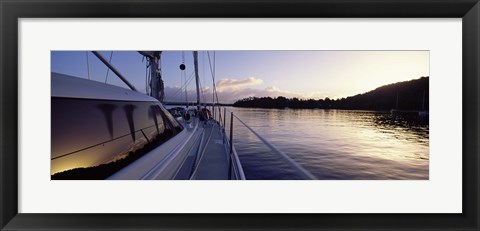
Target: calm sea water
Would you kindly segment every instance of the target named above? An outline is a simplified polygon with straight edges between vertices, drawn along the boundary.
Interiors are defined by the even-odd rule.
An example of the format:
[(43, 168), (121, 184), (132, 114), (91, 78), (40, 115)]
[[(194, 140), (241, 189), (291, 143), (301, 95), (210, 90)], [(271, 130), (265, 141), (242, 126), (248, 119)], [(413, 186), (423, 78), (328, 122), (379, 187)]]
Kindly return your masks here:
[[(429, 179), (429, 135), (428, 118), (423, 118), (416, 115), (404, 116), (392, 115), (386, 112), (312, 109), (265, 109), (235, 108), (231, 107), (227, 109), (232, 111), (245, 122), (319, 179), (347, 180), (402, 179)], [(251, 132), (234, 119), (234, 143), (245, 172), (247, 179), (300, 179), (284, 160), (278, 157)], [(229, 133), (229, 121), (230, 117), (228, 114), (226, 129)]]

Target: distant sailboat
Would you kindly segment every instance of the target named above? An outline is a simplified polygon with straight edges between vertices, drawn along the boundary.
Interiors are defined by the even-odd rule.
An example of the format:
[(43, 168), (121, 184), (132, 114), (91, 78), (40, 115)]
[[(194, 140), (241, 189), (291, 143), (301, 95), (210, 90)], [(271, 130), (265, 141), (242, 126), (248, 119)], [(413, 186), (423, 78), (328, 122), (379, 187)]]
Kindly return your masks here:
[(421, 117), (429, 116), (427, 115), (429, 114), (427, 110), (425, 110), (425, 89), (423, 93), (422, 109), (422, 110), (418, 112), (418, 115)]
[(395, 108), (391, 109), (390, 112), (392, 114), (396, 114), (400, 112), (398, 109), (398, 90), (396, 93), (396, 104)]
[(397, 90), (396, 99), (396, 104), (395, 108), (391, 109), (390, 112), (392, 114), (417, 114), (422, 117), (428, 116), (428, 112), (429, 111), (425, 110), (425, 89), (423, 93), (422, 110), (419, 111), (415, 110), (402, 110), (398, 109), (398, 104), (399, 94)]

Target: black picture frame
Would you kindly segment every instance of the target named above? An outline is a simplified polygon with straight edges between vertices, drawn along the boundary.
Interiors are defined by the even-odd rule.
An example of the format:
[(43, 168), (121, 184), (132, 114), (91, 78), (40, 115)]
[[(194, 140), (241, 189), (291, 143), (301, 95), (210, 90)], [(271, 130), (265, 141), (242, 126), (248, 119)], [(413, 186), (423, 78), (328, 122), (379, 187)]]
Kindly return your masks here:
[[(70, 0), (0, 0), (1, 27), (0, 60), (1, 111), (0, 176), (1, 180), (0, 211), (0, 229), (5, 230), (108, 230), (260, 230), (387, 230), (479, 230), (479, 186), (479, 107), (480, 7), (479, 0), (283, 0), (240, 1), (236, 0), (145, 0), (141, 1), (129, 0), (116, 1)], [(18, 130), (17, 126), (18, 118), (18, 18), (58, 18), (56, 17), (81, 18), (198, 17), (316, 17), (423, 18), (462, 18), (462, 56), (463, 60), (462, 69), (463, 144), (462, 200), (463, 212), (459, 214), (30, 214), (18, 213), (18, 161)]]

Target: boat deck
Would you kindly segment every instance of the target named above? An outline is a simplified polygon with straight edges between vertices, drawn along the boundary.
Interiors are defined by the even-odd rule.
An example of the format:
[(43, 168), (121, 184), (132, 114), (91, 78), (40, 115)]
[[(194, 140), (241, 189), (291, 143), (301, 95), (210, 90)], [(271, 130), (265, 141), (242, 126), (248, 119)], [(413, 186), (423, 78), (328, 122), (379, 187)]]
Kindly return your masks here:
[[(214, 120), (204, 121), (194, 118), (191, 122), (187, 123), (183, 122), (185, 129), (177, 136), (138, 160), (111, 176), (109, 179), (155, 179), (160, 180), (164, 179), (187, 180), (229, 180), (229, 163), (228, 146), (224, 141), (223, 131), (220, 125)], [(232, 173), (232, 178), (236, 179), (238, 178)]]
[(227, 180), (228, 178), (229, 163), (227, 150), (223, 139), (223, 135), (220, 127), (216, 122), (208, 121), (205, 126), (204, 135), (209, 137), (206, 137), (206, 142), (200, 147), (202, 151), (198, 159), (198, 163), (196, 168), (191, 177), (191, 179), (195, 179), (200, 180), (204, 179), (215, 180)]

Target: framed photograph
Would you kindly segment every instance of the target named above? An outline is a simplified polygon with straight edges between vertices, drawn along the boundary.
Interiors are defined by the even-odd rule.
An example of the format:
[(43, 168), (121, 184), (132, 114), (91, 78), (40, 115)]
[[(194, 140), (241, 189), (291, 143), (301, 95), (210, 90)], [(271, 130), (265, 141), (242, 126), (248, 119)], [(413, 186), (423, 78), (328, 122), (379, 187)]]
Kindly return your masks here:
[(218, 1), (49, 1), (1, 1), (1, 162), (0, 230), (103, 230), (212, 230), (318, 230), (393, 230), (479, 230), (479, 83), (480, 3), (476, 0), (454, 1), (432, 0), (400, 1)]

